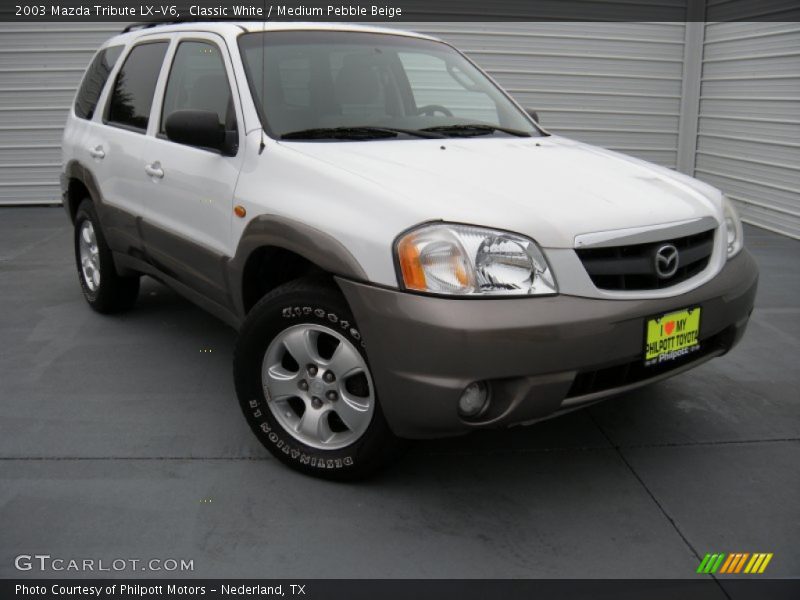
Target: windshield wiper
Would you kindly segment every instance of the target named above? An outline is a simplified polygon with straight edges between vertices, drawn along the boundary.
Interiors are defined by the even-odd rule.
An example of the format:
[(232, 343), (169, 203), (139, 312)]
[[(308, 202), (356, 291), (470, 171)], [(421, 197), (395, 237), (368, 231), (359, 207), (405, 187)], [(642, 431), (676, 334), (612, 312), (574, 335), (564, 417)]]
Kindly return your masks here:
[(365, 139), (383, 139), (396, 138), (399, 133), (423, 138), (440, 138), (444, 136), (433, 132), (388, 127), (372, 126), (355, 126), (347, 127), (313, 128), (289, 132), (281, 135), (281, 139)]
[(518, 137), (531, 137), (530, 133), (514, 129), (498, 126), (482, 124), (456, 124), (454, 125), (446, 125), (430, 127), (422, 129), (419, 131), (446, 134), (454, 136), (472, 137), (473, 136), (488, 135), (497, 131)]

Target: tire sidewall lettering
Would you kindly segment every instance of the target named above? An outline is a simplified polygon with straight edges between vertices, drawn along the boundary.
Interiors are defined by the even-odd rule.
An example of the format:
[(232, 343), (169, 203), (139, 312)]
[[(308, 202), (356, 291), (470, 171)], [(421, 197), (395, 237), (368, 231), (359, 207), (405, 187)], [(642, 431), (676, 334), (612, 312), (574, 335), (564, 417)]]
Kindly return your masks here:
[(282, 438), (264, 417), (267, 411), (261, 409), (262, 402), (255, 398), (249, 401), (250, 413), (253, 419), (258, 421), (257, 426), (267, 440), (285, 454), (301, 464), (323, 469), (337, 469), (349, 467), (355, 464), (354, 458), (350, 455), (333, 458), (324, 458), (308, 454), (290, 442)]
[(360, 333), (352, 324), (349, 320), (340, 318), (335, 312), (329, 311), (319, 308), (314, 308), (307, 306), (295, 306), (284, 307), (281, 311), (281, 316), (286, 319), (295, 319), (299, 317), (313, 315), (320, 319), (324, 319), (330, 323), (338, 326), (344, 333), (348, 335), (364, 349), (366, 345)]
[(280, 436), (264, 417), (267, 411), (261, 409), (262, 401), (254, 397), (248, 404), (252, 418), (258, 422), (257, 426), (262, 435), (273, 445), (286, 455), (303, 465), (308, 465), (321, 469), (340, 469), (353, 466), (356, 460), (351, 455), (333, 458), (323, 458), (309, 454)]

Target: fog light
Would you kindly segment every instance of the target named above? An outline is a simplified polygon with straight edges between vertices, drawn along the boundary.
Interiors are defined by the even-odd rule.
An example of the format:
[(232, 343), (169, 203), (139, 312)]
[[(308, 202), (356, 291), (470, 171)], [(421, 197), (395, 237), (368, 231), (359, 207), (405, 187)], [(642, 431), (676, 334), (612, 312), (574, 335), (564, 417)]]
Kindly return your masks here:
[(489, 401), (489, 395), (487, 385), (483, 382), (473, 382), (466, 387), (459, 400), (458, 407), (459, 413), (465, 417), (475, 417), (484, 412), (488, 405)]

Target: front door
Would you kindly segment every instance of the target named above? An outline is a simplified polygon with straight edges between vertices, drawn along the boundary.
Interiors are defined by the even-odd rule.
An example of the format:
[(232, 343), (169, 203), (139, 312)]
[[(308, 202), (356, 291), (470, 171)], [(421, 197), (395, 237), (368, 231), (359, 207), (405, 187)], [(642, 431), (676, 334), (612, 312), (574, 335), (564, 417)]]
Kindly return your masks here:
[(231, 223), (233, 215), (233, 196), (243, 157), (243, 150), (234, 149), (232, 157), (216, 151), (176, 143), (166, 138), (165, 121), (172, 112), (180, 110), (200, 110), (214, 112), (229, 137), (243, 139), (242, 120), (235, 87), (230, 61), (221, 38), (211, 34), (188, 33), (178, 37), (167, 60), (170, 64), (162, 95), (153, 112), (153, 118), (158, 120), (154, 137), (149, 138), (143, 156), (143, 174), (149, 181), (149, 189), (145, 201), (144, 238), (149, 258), (163, 272), (220, 304), (228, 304), (224, 273), (225, 260), (234, 253), (231, 240)]

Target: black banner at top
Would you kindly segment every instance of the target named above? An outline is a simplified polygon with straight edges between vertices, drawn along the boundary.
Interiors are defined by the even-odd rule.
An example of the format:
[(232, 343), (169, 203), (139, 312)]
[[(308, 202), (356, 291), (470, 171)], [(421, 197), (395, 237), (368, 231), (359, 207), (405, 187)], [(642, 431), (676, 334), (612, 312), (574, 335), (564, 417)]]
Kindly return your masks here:
[(372, 0), (286, 1), (251, 0), (0, 0), (0, 20), (8, 22), (62, 22), (95, 21), (142, 22), (214, 20), (319, 21), (325, 22), (404, 21), (671, 21), (800, 21), (800, 0)]

